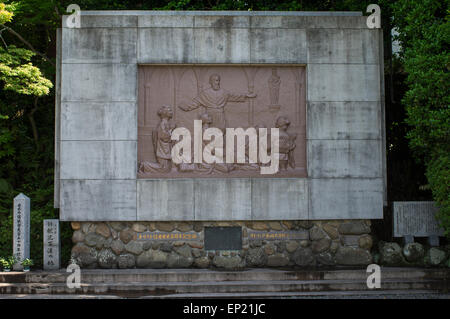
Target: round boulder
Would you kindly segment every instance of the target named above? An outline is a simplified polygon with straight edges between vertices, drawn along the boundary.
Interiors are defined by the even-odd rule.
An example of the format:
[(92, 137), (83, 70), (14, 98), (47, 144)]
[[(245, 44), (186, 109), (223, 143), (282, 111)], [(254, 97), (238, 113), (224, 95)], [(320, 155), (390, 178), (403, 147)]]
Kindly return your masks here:
[(380, 263), (384, 265), (391, 266), (403, 265), (405, 262), (402, 252), (401, 248), (397, 243), (393, 242), (386, 242), (388, 243), (383, 243), (379, 245), (380, 251)]
[(404, 246), (403, 249), (403, 255), (408, 262), (419, 262), (424, 257), (425, 253), (423, 246), (419, 243), (412, 242), (414, 243), (409, 243)]
[(305, 248), (301, 247), (296, 250), (292, 256), (292, 258), (295, 264), (299, 266), (308, 266), (314, 264), (315, 260), (314, 256), (311, 249), (309, 248)]
[(435, 247), (432, 247), (428, 252), (428, 259), (430, 264), (434, 266), (436, 266), (444, 262), (446, 258), (446, 254), (445, 251)]
[(135, 256), (131, 254), (122, 254), (117, 258), (117, 262), (118, 268), (123, 269), (127, 269), (134, 268), (136, 260)]
[(267, 261), (267, 256), (265, 253), (265, 249), (261, 247), (257, 248), (255, 248), (249, 249), (246, 258), (246, 262), (248, 266), (255, 266), (257, 267), (266, 265)]
[(102, 268), (115, 268), (117, 263), (117, 258), (115, 254), (109, 249), (103, 249), (98, 253), (98, 257), (97, 255), (99, 266)]
[(335, 257), (337, 264), (342, 265), (369, 265), (372, 261), (372, 257), (369, 251), (361, 248), (346, 246), (340, 246), (337, 251)]

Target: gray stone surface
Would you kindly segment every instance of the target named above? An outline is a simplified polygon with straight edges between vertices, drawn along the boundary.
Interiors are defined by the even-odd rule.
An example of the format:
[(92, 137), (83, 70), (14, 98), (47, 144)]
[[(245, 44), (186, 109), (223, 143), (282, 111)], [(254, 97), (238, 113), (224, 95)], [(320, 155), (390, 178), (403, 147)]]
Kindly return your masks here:
[(380, 101), (379, 66), (372, 64), (310, 64), (307, 69), (308, 87), (308, 100), (313, 101)]
[(378, 39), (379, 34), (376, 30), (364, 29), (307, 29), (306, 38), (308, 45), (308, 58), (309, 63), (339, 63), (379, 64)]
[(43, 219), (43, 266), (44, 270), (55, 270), (60, 269), (61, 260), (60, 253), (61, 247), (60, 240), (60, 236), (59, 219)]
[[(56, 84), (55, 166), (55, 206), (60, 206), (60, 220), (205, 220), (348, 219), (381, 218), (385, 185), (383, 106), (382, 49), (381, 30), (368, 30), (365, 17), (359, 12), (290, 12), (106, 11), (82, 11), (80, 29), (68, 29), (64, 23), (58, 51), (61, 88)], [(180, 181), (181, 186), (160, 187), (154, 180), (136, 180), (137, 150), (132, 151), (137, 139), (137, 63), (265, 63), (284, 64), (295, 63), (307, 65), (307, 127), (308, 151), (307, 164), (309, 177), (304, 179), (237, 179), (233, 181), (218, 178), (217, 186), (211, 181)], [(174, 191), (176, 196), (165, 195), (163, 189)]]
[[(103, 11), (97, 11), (98, 13), (94, 15), (89, 15), (89, 12), (85, 11), (81, 11), (80, 22), (80, 26), (83, 30), (83, 28), (120, 28), (137, 27), (138, 23), (138, 17), (135, 15), (125, 13), (127, 12), (122, 11), (118, 14), (109, 13), (105, 15), (105, 12), (101, 13)], [(66, 20), (68, 16), (64, 15), (62, 19), (62, 27), (67, 29)]]
[(113, 179), (136, 179), (137, 155), (137, 141), (61, 141), (61, 160), (60, 173), (61, 179), (73, 179), (77, 180), (90, 179), (98, 179), (102, 180)]
[(61, 180), (61, 210), (60, 219), (63, 221), (85, 221), (98, 220), (102, 221), (113, 220), (117, 221), (124, 220), (136, 220), (136, 182), (132, 180)]
[(380, 141), (374, 140), (310, 140), (307, 147), (308, 157), (308, 175), (312, 178), (348, 177), (361, 178), (372, 178), (381, 177), (381, 167)]
[(308, 184), (306, 179), (298, 179), (294, 178), (290, 179), (262, 178), (252, 180), (252, 214), (251, 219), (256, 220), (289, 220), (308, 219)]
[(439, 227), (439, 225), (434, 215), (438, 212), (438, 208), (436, 207), (434, 202), (393, 202), (393, 217), (394, 237), (402, 237), (406, 235), (411, 235), (416, 237), (439, 236), (443, 236), (443, 229)]
[(137, 17), (138, 19), (138, 27), (143, 28), (188, 28), (194, 26), (194, 16), (178, 16), (177, 19), (173, 19), (173, 17), (169, 15), (141, 15)]
[(143, 28), (139, 30), (138, 39), (139, 43), (138, 48), (138, 63), (195, 63), (194, 44), (194, 33), (192, 29), (180, 28)]
[(54, 160), (54, 207), (59, 209), (60, 205), (60, 148), (61, 126), (61, 67), (62, 33), (62, 29), (58, 28), (56, 32), (56, 70), (54, 87), (55, 91), (55, 123)]
[(137, 182), (138, 186), (138, 207), (137, 220), (194, 220), (194, 181), (182, 179), (166, 179), (164, 180), (140, 180)]
[(194, 179), (195, 213), (195, 220), (244, 220), (251, 219), (252, 206), (251, 179), (242, 179), (230, 178), (228, 179)]
[(211, 28), (203, 28), (195, 29), (194, 36), (194, 41), (195, 45), (194, 50), (195, 62), (198, 63), (250, 63), (250, 31), (247, 29), (212, 28)]
[(381, 138), (379, 124), (381, 115), (379, 102), (369, 102), (365, 101), (351, 102), (311, 102), (308, 103), (307, 122), (315, 125), (307, 125), (308, 138), (313, 140), (317, 139), (324, 140), (336, 139), (349, 140), (353, 139), (360, 140), (376, 140)]
[(307, 63), (306, 33), (305, 30), (299, 29), (254, 29), (251, 30), (250, 43), (251, 50), (250, 53), (250, 58), (252, 63), (280, 63), (281, 61), (284, 63)]
[(82, 101), (86, 102), (90, 101), (105, 102), (120, 101), (124, 102), (129, 101), (136, 101), (137, 75), (137, 65), (132, 63), (122, 64), (89, 63), (85, 64), (62, 64), (62, 75), (61, 96), (62, 102), (73, 101)]
[(18, 261), (13, 267), (14, 270), (22, 270), (23, 268), (19, 262), (27, 258), (30, 258), (30, 198), (25, 195), (21, 193), (15, 197), (13, 203), (13, 254)]
[(120, 140), (137, 141), (137, 117), (136, 102), (66, 102), (61, 105), (63, 115), (61, 119), (61, 140), (67, 141), (72, 140), (84, 141), (93, 140), (97, 141), (102, 140), (108, 141), (115, 140)]
[(63, 49), (62, 56), (63, 56), (62, 63), (136, 63), (137, 41), (137, 28), (103, 28), (75, 29), (62, 28)]
[(336, 178), (332, 179), (310, 179), (310, 210), (309, 218), (313, 220), (320, 219), (345, 219), (362, 219), (374, 219), (383, 217), (383, 201), (382, 178), (372, 179), (363, 179)]

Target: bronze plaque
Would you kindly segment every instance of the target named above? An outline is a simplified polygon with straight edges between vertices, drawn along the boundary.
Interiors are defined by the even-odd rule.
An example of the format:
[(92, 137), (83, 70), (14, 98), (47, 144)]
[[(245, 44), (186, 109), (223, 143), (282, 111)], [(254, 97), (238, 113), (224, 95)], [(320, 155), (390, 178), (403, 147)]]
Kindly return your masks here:
[[(153, 66), (139, 66), (138, 153), (138, 178), (239, 177), (306, 177), (306, 103), (305, 66), (207, 66), (187, 65), (179, 66), (159, 65)], [(171, 151), (178, 140), (171, 140), (172, 132), (177, 128), (186, 128), (194, 137), (194, 120), (202, 120), (201, 132), (209, 128), (217, 128), (223, 132), (223, 153), (225, 158), (226, 128), (255, 128), (257, 139), (261, 139), (258, 128), (268, 128), (267, 145), (271, 145), (270, 128), (279, 128), (279, 169), (276, 174), (262, 175), (259, 169), (266, 164), (249, 160), (249, 139), (245, 143), (245, 163), (231, 163), (226, 161), (219, 163), (195, 162), (194, 157), (191, 162), (176, 163), (172, 160)], [(202, 141), (204, 148), (208, 142)]]

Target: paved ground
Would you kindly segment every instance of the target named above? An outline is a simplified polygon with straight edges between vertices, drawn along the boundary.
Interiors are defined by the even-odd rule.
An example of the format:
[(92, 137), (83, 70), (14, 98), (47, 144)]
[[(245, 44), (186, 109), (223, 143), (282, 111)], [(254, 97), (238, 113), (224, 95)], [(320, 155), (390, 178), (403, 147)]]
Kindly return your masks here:
[[(244, 295), (240, 294), (226, 294), (222, 293), (212, 294), (183, 294), (163, 296), (142, 296), (135, 299), (169, 299), (173, 298), (178, 299), (208, 299), (212, 298), (229, 299), (249, 299), (253, 298), (284, 299), (450, 299), (450, 293), (432, 293), (425, 291), (377, 291), (369, 292), (365, 291), (363, 292), (341, 292), (325, 293), (321, 292), (315, 293), (285, 293), (278, 295), (271, 293), (249, 293)], [(108, 295), (59, 295), (37, 294), (13, 294), (9, 295), (0, 295), (0, 299), (127, 299), (118, 296)]]

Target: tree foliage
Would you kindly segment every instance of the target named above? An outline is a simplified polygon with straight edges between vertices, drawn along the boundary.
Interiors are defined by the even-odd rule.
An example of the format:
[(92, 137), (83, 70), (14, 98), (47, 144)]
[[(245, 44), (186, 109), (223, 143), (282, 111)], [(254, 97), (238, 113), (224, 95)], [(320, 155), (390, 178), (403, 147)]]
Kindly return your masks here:
[(5, 49), (0, 47), (0, 81), (3, 82), (5, 90), (11, 90), (19, 94), (38, 96), (48, 95), (53, 85), (51, 81), (42, 76), (40, 69), (32, 65), (30, 61), (35, 54), (32, 51), (11, 45)]

